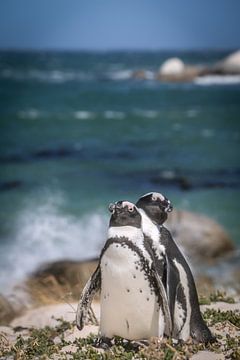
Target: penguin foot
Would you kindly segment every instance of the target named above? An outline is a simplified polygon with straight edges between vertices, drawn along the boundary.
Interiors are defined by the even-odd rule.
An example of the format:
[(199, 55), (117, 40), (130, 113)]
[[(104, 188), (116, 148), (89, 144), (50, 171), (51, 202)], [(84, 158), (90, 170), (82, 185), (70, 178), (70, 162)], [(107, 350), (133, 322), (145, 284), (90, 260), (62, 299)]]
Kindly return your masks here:
[(192, 336), (194, 343), (202, 343), (206, 344), (210, 343), (210, 344), (215, 342), (217, 341), (216, 337), (212, 335), (209, 329), (205, 330), (204, 330), (200, 333), (201, 332), (196, 333)]
[(205, 343), (208, 344), (206, 343), (211, 343), (209, 344), (216, 342), (217, 342), (217, 338), (215, 336), (211, 335), (212, 336), (208, 339), (207, 340)]
[(106, 337), (101, 337), (97, 338), (93, 345), (94, 347), (103, 349), (104, 350), (108, 350), (111, 346), (112, 348), (112, 343), (110, 338)]
[(138, 341), (130, 341), (130, 344), (133, 351), (139, 351), (139, 348), (142, 347), (147, 347), (149, 345), (149, 341), (147, 340), (140, 340)]
[(175, 346), (179, 346), (177, 345), (183, 346), (185, 343), (185, 341), (181, 339), (173, 339), (173, 345)]

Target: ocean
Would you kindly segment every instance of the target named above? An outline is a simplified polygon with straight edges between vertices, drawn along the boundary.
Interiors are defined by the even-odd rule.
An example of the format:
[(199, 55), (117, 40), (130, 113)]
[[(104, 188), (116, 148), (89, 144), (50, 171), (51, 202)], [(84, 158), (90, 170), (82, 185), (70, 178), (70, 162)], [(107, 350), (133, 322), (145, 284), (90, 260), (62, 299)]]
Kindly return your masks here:
[[(191, 83), (160, 83), (151, 76), (168, 57), (177, 56), (189, 64), (212, 64), (226, 56), (227, 52), (123, 52), (1, 52), (0, 54), (0, 126), (1, 130), (0, 163), (0, 292), (4, 292), (43, 263), (60, 259), (87, 259), (98, 255), (105, 240), (109, 217), (108, 203), (123, 199), (135, 202), (142, 194), (152, 191), (161, 192), (171, 200), (175, 208), (185, 209), (207, 215), (224, 226), (239, 247), (240, 179), (239, 155), (240, 145), (240, 77), (207, 77)], [(140, 69), (147, 69), (149, 75), (147, 80), (132, 79), (133, 72)]]

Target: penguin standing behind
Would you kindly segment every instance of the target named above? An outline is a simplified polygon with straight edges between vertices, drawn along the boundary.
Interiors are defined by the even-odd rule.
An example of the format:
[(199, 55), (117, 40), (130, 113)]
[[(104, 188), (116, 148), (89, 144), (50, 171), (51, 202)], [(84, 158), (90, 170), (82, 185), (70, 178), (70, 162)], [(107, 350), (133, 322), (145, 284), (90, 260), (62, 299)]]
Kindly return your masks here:
[(215, 340), (203, 319), (200, 310), (197, 292), (193, 276), (189, 266), (180, 250), (174, 241), (169, 231), (162, 225), (167, 218), (167, 213), (173, 210), (170, 201), (161, 194), (152, 192), (143, 196), (138, 200), (136, 204), (142, 216), (142, 225), (143, 233), (151, 238), (151, 246), (155, 252), (155, 256), (158, 257), (159, 251), (159, 246), (163, 246), (165, 251), (167, 267), (165, 285), (168, 296), (169, 305), (173, 327), (172, 336), (176, 339), (186, 341), (190, 336), (197, 341), (205, 343), (214, 341)]
[[(108, 238), (101, 253), (99, 263), (96, 270), (84, 288), (78, 305), (76, 321), (78, 328), (82, 329), (93, 297), (96, 291), (100, 290), (100, 336), (106, 339), (119, 336), (129, 340), (133, 340), (148, 339), (153, 336), (161, 337), (166, 333), (171, 333), (171, 320), (166, 291), (162, 282), (162, 278), (163, 274), (156, 270), (154, 261), (148, 240), (144, 235), (141, 228), (142, 218), (136, 206), (130, 202), (124, 201), (120, 201), (110, 206), (111, 216), (108, 232)], [(159, 253), (159, 258), (162, 257), (162, 264), (165, 261), (164, 254)]]

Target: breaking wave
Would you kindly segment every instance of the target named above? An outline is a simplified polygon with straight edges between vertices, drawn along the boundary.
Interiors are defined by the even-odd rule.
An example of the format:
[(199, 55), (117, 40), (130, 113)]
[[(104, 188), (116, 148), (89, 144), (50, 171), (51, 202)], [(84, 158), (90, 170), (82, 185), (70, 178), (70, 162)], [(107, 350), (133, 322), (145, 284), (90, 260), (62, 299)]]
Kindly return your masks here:
[(197, 77), (194, 81), (195, 84), (200, 85), (206, 86), (215, 85), (229, 85), (240, 84), (240, 76), (238, 75), (209, 75), (207, 76)]
[(26, 205), (15, 221), (12, 237), (3, 244), (1, 251), (1, 258), (0, 285), (1, 291), (6, 292), (15, 284), (23, 279), (40, 265), (47, 262), (63, 259), (82, 260), (97, 257), (106, 238), (107, 224), (107, 219), (101, 211), (86, 214), (79, 218), (68, 214), (63, 214), (60, 209), (63, 201), (60, 197), (49, 197), (47, 201), (45, 197), (41, 204), (36, 206), (34, 203)]

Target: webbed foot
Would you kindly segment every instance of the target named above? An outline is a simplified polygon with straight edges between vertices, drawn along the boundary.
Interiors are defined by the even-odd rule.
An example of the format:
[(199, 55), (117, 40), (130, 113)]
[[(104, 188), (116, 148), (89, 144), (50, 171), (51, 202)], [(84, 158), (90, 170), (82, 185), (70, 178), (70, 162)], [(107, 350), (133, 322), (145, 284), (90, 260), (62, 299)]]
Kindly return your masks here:
[(97, 338), (93, 345), (94, 347), (99, 348), (106, 350), (108, 350), (111, 346), (112, 348), (112, 343), (110, 338), (106, 337), (101, 337)]

